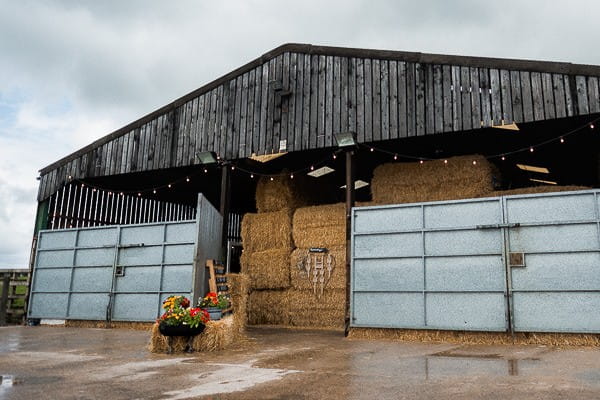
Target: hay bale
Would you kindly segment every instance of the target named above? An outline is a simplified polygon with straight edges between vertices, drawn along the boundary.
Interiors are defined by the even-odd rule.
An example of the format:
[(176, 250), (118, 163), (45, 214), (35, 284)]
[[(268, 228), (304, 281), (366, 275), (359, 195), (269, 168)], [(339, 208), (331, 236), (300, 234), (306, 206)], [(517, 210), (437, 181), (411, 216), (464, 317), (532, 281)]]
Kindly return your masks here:
[(248, 318), (247, 320), (249, 325), (289, 325), (289, 312), (286, 306), (286, 295), (288, 290), (257, 290), (251, 292), (248, 299)]
[(242, 270), (249, 277), (251, 289), (284, 289), (290, 287), (290, 257), (291, 251), (288, 247), (283, 249), (274, 249), (250, 253), (245, 250), (240, 258)]
[(493, 179), (494, 169), (491, 163), (484, 157), (480, 155), (449, 157), (446, 164), (443, 160), (427, 161), (423, 163), (391, 163), (378, 166), (374, 171), (371, 187), (373, 201), (378, 204), (391, 204), (460, 199), (479, 197), (493, 190)]
[(247, 310), (249, 290), (249, 277), (245, 274), (241, 273), (239, 274), (227, 274), (227, 281), (229, 286), (229, 290), (235, 323), (234, 328), (244, 332), (247, 318)]
[(506, 190), (494, 191), (486, 193), (483, 197), (489, 197), (504, 196), (524, 194), (529, 194), (546, 193), (557, 192), (572, 191), (587, 190), (591, 189), (590, 187), (580, 186), (570, 186), (548, 185), (542, 185), (540, 186), (535, 186), (531, 187), (521, 188)]
[(291, 235), (292, 227), (292, 220), (289, 210), (282, 210), (282, 211), (259, 214), (248, 213), (244, 215), (241, 226), (241, 234), (244, 250), (253, 253), (273, 249), (283, 249), (285, 248), (292, 249), (292, 239)]
[[(328, 248), (329, 252), (335, 259), (335, 266), (331, 276), (325, 287), (326, 289), (345, 289), (346, 285), (346, 246), (336, 246)], [(313, 287), (312, 282), (307, 275), (305, 271), (299, 268), (299, 264), (306, 256), (309, 249), (307, 248), (298, 248), (292, 252), (290, 259), (290, 280), (292, 288), (296, 289), (311, 290)]]
[(481, 344), (497, 345), (501, 344), (528, 345), (532, 344), (554, 346), (581, 346), (600, 347), (600, 335), (589, 334), (535, 333), (517, 333), (513, 334), (501, 332), (450, 331), (432, 330), (422, 330), (375, 328), (352, 328), (349, 333), (348, 338), (353, 339), (413, 341), (429, 343)]
[(321, 310), (316, 312), (308, 310), (300, 310), (290, 313), (290, 325), (295, 327), (306, 328), (318, 328), (339, 329), (343, 329), (345, 326), (345, 309), (327, 309), (325, 310)]
[(312, 290), (288, 290), (285, 299), (289, 315), (289, 324), (293, 326), (304, 327), (339, 328), (344, 327), (345, 307), (345, 289), (326, 289), (321, 297), (317, 298)]
[(294, 243), (298, 248), (322, 247), (345, 246), (346, 242), (346, 221), (345, 204), (341, 203), (324, 205), (300, 208), (294, 213), (292, 227)]
[(273, 180), (267, 177), (261, 177), (257, 184), (255, 196), (257, 209), (259, 213), (265, 213), (298, 208), (309, 204), (306, 188), (307, 188), (306, 182), (304, 177), (298, 176), (293, 179), (286, 175), (285, 176), (273, 177)]

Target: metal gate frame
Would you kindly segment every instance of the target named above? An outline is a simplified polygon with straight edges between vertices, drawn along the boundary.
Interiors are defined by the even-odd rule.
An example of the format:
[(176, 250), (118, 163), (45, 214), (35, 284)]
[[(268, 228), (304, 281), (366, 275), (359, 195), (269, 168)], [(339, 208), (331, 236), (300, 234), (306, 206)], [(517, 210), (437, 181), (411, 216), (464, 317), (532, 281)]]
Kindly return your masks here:
[[(128, 321), (152, 321), (160, 314), (162, 300), (169, 294), (180, 294), (191, 296), (194, 303), (204, 294), (205, 261), (209, 258), (219, 258), (222, 219), (218, 211), (200, 194), (198, 200), (196, 220), (88, 228), (42, 231), (38, 243), (28, 314), (30, 318), (77, 319)], [(68, 258), (58, 261), (57, 266), (52, 266), (52, 262), (44, 268), (40, 264), (48, 251), (52, 256), (64, 252)], [(48, 248), (44, 241), (44, 235), (53, 235), (58, 244)], [(61, 234), (67, 242), (65, 246), (60, 244)], [(78, 255), (87, 261), (78, 264)], [(72, 299), (78, 301), (72, 310)], [(54, 306), (47, 306), (49, 302), (59, 303)], [(123, 238), (123, 232), (127, 232), (127, 238)], [(160, 252), (151, 249), (161, 247)]]
[[(478, 330), (557, 332), (583, 332), (596, 333), (600, 332), (600, 323), (586, 323), (576, 318), (571, 322), (576, 328), (554, 321), (532, 325), (523, 320), (523, 315), (533, 312), (522, 301), (515, 307), (515, 302), (528, 294), (541, 297), (545, 294), (564, 293), (572, 301), (577, 300), (582, 293), (595, 293), (587, 299), (586, 307), (591, 307), (599, 301), (596, 296), (600, 291), (600, 278), (594, 280), (590, 287), (568, 287), (561, 289), (549, 287), (520, 288), (523, 272), (534, 274), (523, 268), (513, 267), (509, 265), (511, 247), (518, 243), (519, 233), (528, 229), (568, 229), (577, 225), (596, 226), (596, 245), (577, 250), (564, 249), (549, 253), (556, 254), (566, 253), (569, 257), (576, 253), (592, 253), (600, 259), (600, 214), (599, 209), (600, 191), (585, 191), (506, 196), (501, 197), (382, 206), (359, 207), (352, 210), (351, 263), (352, 267), (350, 279), (351, 289), (351, 327), (369, 327), (427, 329)], [(455, 326), (444, 327), (438, 326), (427, 326), (426, 301), (427, 288), (425, 234), (435, 232), (456, 232), (474, 229), (495, 232), (501, 239), (501, 247), (496, 255), (501, 257), (503, 276), (504, 316), (506, 325), (501, 329), (491, 329), (479, 327), (462, 328)], [(361, 292), (357, 275), (356, 261), (361, 259), (357, 255), (356, 238), (365, 235), (388, 235), (409, 233), (422, 234), (423, 288), (411, 292), (423, 294), (423, 324), (415, 326), (397, 326), (386, 323), (371, 324), (357, 323), (356, 294)], [(426, 229), (425, 224), (425, 208), (458, 204), (463, 205), (471, 203), (479, 204), (497, 202), (499, 211), (498, 220), (493, 223), (481, 223), (473, 226), (447, 227), (440, 229)], [(419, 229), (391, 229), (369, 232), (357, 231), (357, 214), (380, 210), (384, 213), (399, 209), (420, 209), (420, 214), (423, 219)], [(538, 202), (542, 204), (549, 203), (553, 207), (560, 207), (553, 203), (567, 201), (561, 206), (567, 209), (563, 215), (554, 216), (555, 220), (542, 221), (515, 220), (509, 212), (513, 204), (524, 200), (527, 204), (522, 209), (527, 211), (527, 206), (532, 207)], [(593, 206), (590, 199), (586, 200), (587, 214), (577, 211), (581, 208), (577, 203), (582, 196), (593, 197)], [(596, 265), (588, 265), (577, 269), (589, 273), (595, 272), (600, 263)], [(548, 253), (525, 249), (525, 258), (540, 253)], [(486, 291), (472, 291), (458, 290), (454, 293), (486, 293)], [(572, 214), (576, 216), (572, 221), (566, 217)], [(400, 308), (407, 304), (394, 304)], [(410, 289), (399, 292), (410, 293)], [(452, 255), (460, 257), (460, 253)], [(578, 262), (578, 258), (570, 263)]]

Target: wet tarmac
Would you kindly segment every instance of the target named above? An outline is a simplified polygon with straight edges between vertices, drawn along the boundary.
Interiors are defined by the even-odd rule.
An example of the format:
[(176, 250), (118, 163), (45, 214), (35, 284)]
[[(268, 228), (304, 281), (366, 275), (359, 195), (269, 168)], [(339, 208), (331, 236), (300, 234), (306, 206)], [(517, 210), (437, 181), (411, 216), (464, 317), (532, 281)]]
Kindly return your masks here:
[(600, 348), (578, 348), (560, 349), (543, 346), (496, 346), (412, 343), (384, 341), (348, 340), (339, 332), (286, 330), (254, 328), (249, 331), (254, 343), (243, 348), (221, 352), (167, 355), (149, 353), (146, 348), (150, 332), (118, 329), (109, 330), (42, 326), (38, 327), (0, 327), (0, 399), (313, 399), (563, 399), (600, 399)]

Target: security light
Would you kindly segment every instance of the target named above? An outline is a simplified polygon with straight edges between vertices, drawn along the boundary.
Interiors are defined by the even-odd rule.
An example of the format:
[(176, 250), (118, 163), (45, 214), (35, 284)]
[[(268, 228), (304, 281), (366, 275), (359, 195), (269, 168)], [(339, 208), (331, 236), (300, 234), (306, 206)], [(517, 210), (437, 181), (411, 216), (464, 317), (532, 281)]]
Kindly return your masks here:
[(199, 152), (195, 154), (197, 158), (201, 164), (213, 164), (217, 162), (217, 160), (216, 153), (212, 152)]
[(357, 142), (356, 141), (356, 134), (353, 132), (344, 132), (340, 133), (334, 134), (334, 136), (340, 148), (356, 146)]
[[(368, 186), (370, 184), (367, 182), (362, 180), (358, 180), (354, 182), (354, 189), (360, 189), (360, 188)], [(344, 189), (348, 186), (344, 185), (340, 187), (340, 189)]]
[(335, 170), (327, 166), (325, 166), (320, 168), (319, 168), (312, 171), (307, 174), (308, 175), (317, 178), (335, 171)]

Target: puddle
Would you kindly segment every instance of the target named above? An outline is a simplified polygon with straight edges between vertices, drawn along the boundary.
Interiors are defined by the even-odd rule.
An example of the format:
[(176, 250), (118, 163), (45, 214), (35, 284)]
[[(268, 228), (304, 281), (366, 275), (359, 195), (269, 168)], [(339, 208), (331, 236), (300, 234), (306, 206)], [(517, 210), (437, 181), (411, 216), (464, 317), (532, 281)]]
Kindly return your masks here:
[(17, 383), (13, 375), (0, 375), (0, 388), (6, 388), (11, 387), (15, 384)]
[(503, 357), (498, 354), (486, 354), (470, 353), (457, 351), (452, 349), (436, 353), (431, 354), (431, 356), (447, 357), (466, 358), (492, 359), (500, 359)]

